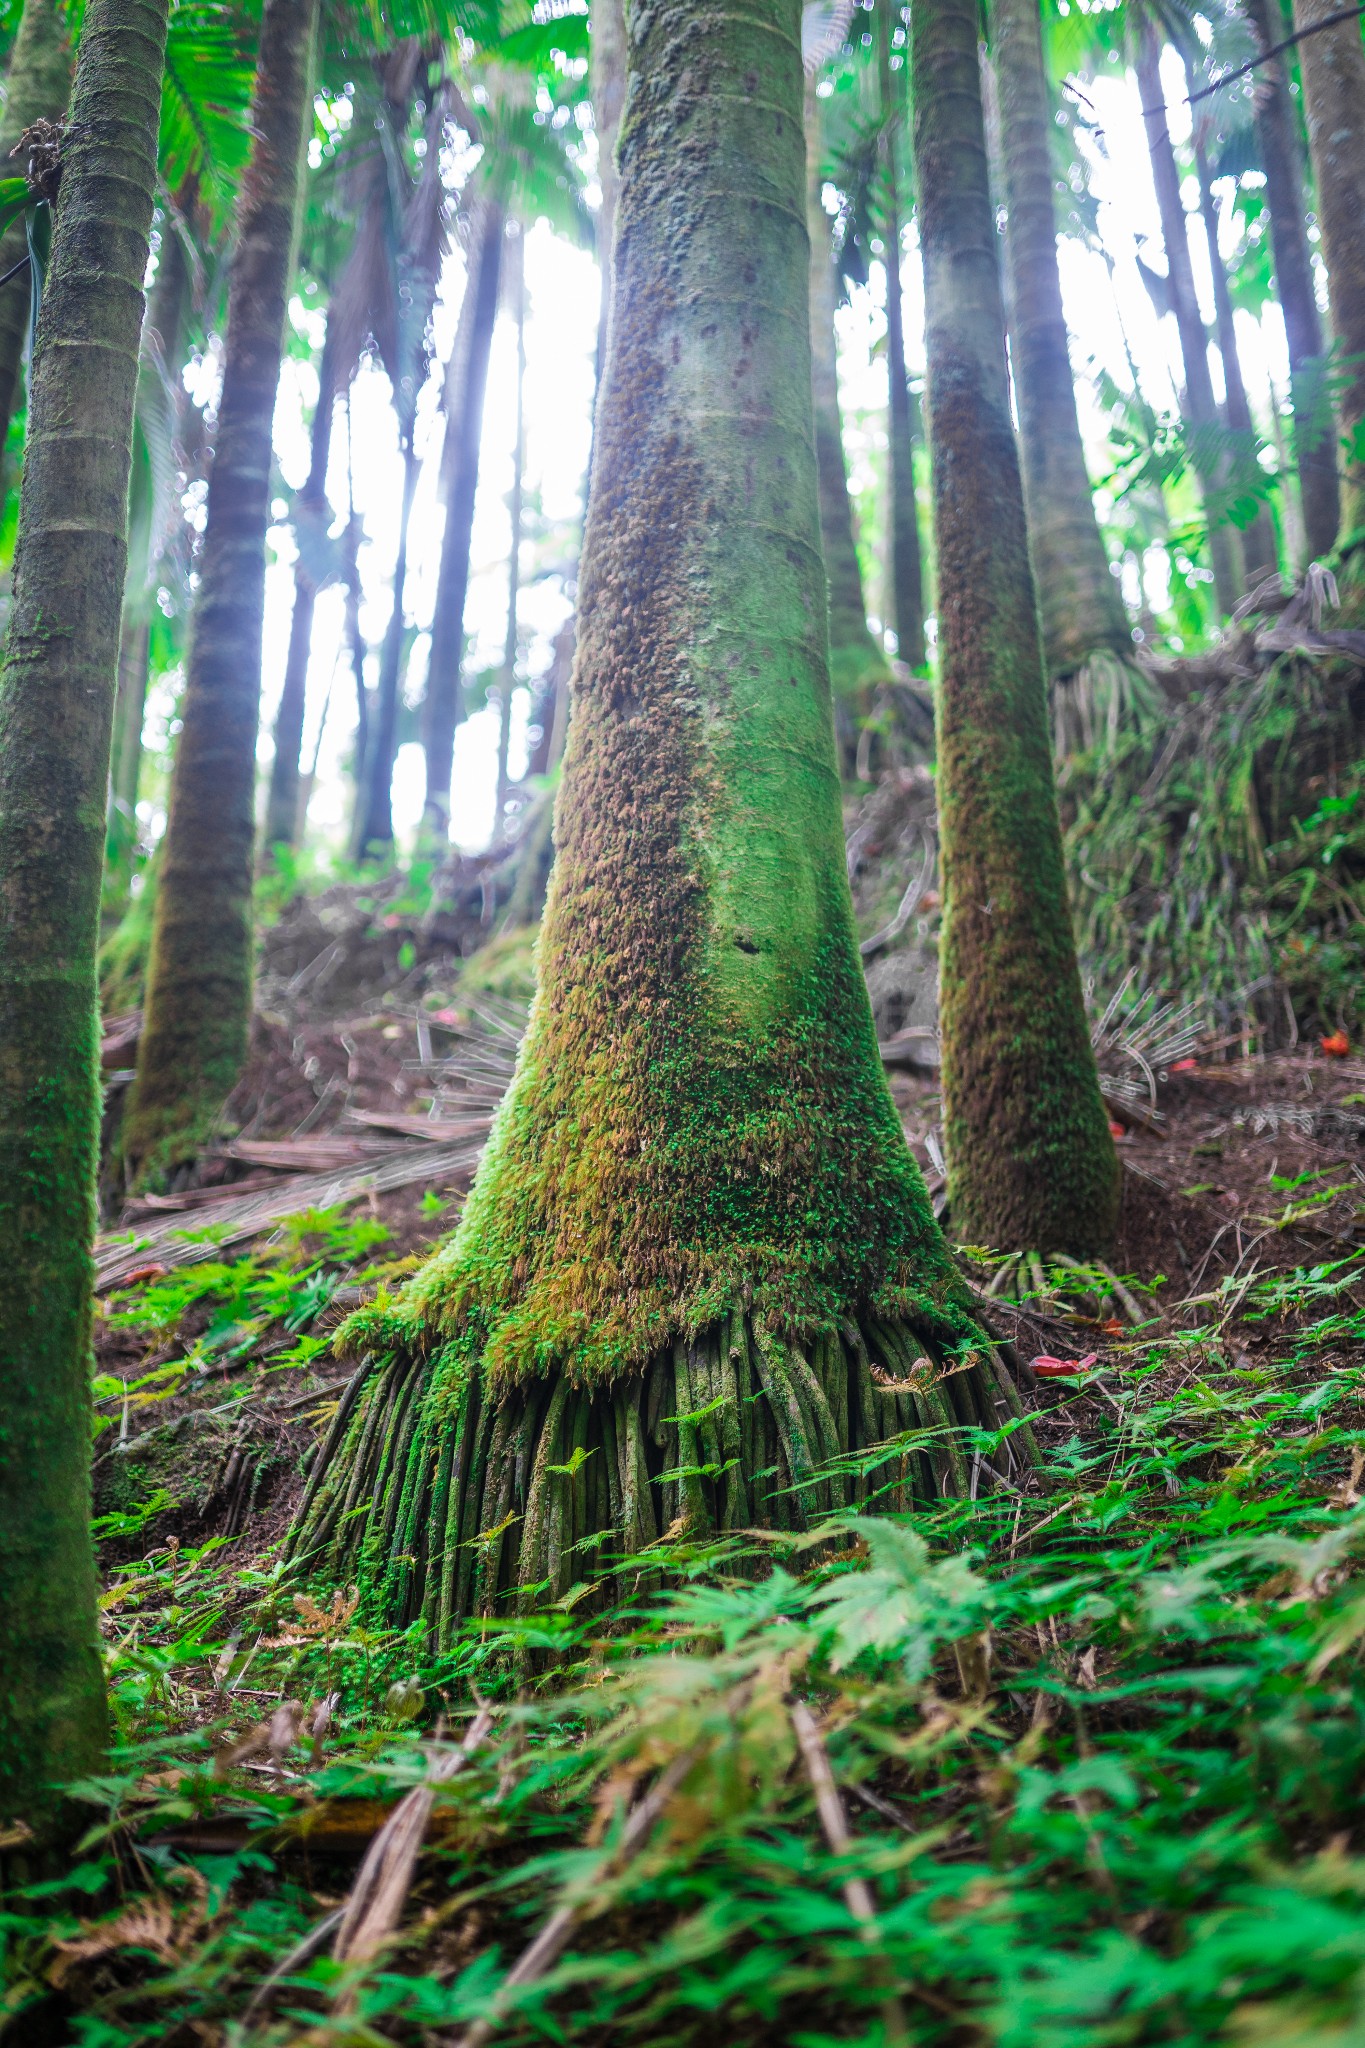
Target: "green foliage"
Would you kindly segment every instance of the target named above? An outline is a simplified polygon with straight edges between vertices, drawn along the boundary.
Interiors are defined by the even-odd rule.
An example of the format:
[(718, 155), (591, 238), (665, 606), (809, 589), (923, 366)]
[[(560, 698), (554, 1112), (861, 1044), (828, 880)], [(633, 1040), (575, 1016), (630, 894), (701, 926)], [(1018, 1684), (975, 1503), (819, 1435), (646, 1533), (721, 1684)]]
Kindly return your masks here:
[[(1355, 1258), (1256, 1284), (1235, 1332), (1211, 1298), (1199, 1328), (1110, 1352), (1102, 1403), (1070, 1432), (1056, 1408), (1046, 1463), (1027, 1494), (948, 1502), (915, 1518), (842, 1518), (803, 1538), (659, 1543), (647, 1555), (598, 1561), (616, 1593), (607, 1615), (581, 1616), (583, 1586), (521, 1620), (474, 1619), (436, 1660), (418, 1630), (375, 1633), (345, 1596), (326, 1602), (285, 1581), (268, 1558), (243, 1569), (222, 1544), (165, 1544), (114, 1568), (104, 1602), (118, 1741), (104, 1775), (79, 1787), (90, 1824), (70, 1870), (11, 1889), (0, 1913), (7, 2011), (40, 2028), (59, 1984), (80, 2043), (125, 2048), (185, 2032), (281, 2043), (312, 2024), (340, 2044), (450, 2036), (488, 2010), (515, 1958), (558, 1905), (587, 1906), (550, 1974), (507, 1997), (500, 2040), (677, 2044), (881, 2041), (880, 2006), (894, 1987), (923, 2043), (1063, 2048), (1346, 2040), (1365, 1981), (1358, 1906), (1365, 1875), (1345, 1836), (1359, 1807), (1365, 1707), (1363, 1264)], [(436, 1784), (427, 1851), (401, 1934), (366, 1965), (292, 1954), (347, 1884), (375, 1812), (429, 1776), (434, 1715), (469, 1713), (475, 1692), (495, 1705), (493, 1738), (460, 1776)], [(263, 1768), (212, 1764), (252, 1722), (262, 1743), (275, 1700), (337, 1696), (317, 1755), (304, 1737)], [(815, 1710), (853, 1842), (836, 1856), (824, 1840), (790, 1717), (796, 1699)], [(615, 1857), (624, 1809), (676, 1757), (682, 1785), (637, 1856)], [(239, 2035), (247, 2000), (273, 1967), (286, 1977), (275, 2004)], [(843, 1891), (855, 1875), (869, 1886), (877, 1918), (862, 1929)]]

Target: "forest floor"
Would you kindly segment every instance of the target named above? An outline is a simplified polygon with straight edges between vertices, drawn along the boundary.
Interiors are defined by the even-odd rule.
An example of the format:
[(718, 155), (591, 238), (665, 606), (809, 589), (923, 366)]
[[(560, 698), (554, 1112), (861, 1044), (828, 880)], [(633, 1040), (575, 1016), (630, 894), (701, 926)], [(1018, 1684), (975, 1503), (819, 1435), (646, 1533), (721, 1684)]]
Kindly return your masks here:
[[(8, 2048), (274, 2048), (274, 2044), (712, 2044), (1081, 2044), (1358, 2044), (1365, 2036), (1365, 1340), (1365, 1060), (1311, 1043), (1259, 1060), (1196, 1044), (1123, 1124), (1124, 1204), (1115, 1273), (966, 1259), (986, 1312), (1025, 1365), (1039, 1460), (1024, 1483), (891, 1519), (836, 1516), (815, 1539), (761, 1535), (584, 1562), (585, 1580), (554, 1606), (468, 1622), (445, 1653), (284, 1570), (280, 1547), (312, 1453), (355, 1364), (334, 1355), (335, 1326), (378, 1287), (397, 1285), (454, 1223), (521, 1027), (518, 982), (459, 975), (408, 913), (383, 912), (379, 958), (325, 980), (327, 921), (278, 943), (232, 1140), (179, 1189), (112, 1211), (100, 1251), (95, 1494), (115, 1739), (107, 1774), (78, 1789), (90, 1823), (72, 1870), (34, 1874), (14, 1842), (0, 1914), (0, 2036)], [(936, 1080), (913, 982), (888, 971), (874, 990), (895, 1099), (931, 1187), (941, 1181)], [(877, 871), (859, 892), (860, 930), (883, 929), (906, 884)], [(135, 1022), (111, 1021), (105, 1065), (123, 1073)], [(908, 872), (920, 859), (914, 831), (896, 825)]]

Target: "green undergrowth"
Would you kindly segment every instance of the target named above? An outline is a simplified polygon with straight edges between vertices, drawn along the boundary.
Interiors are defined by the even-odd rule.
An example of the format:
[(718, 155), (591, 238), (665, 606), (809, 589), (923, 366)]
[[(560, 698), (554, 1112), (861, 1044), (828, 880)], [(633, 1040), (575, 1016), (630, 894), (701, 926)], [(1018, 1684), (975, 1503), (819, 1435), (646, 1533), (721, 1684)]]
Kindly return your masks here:
[[(89, 1827), (64, 1878), (12, 1883), (0, 1915), (12, 2040), (116, 2048), (137, 2043), (452, 2043), (482, 2014), (505, 2042), (882, 2044), (895, 2036), (894, 1996), (914, 2043), (1089, 2048), (1148, 2043), (1357, 2044), (1365, 2015), (1365, 1259), (1220, 1285), (1182, 1308), (1189, 1328), (1109, 1343), (1103, 1365), (1047, 1387), (1043, 1463), (1024, 1494), (998, 1491), (907, 1517), (841, 1518), (814, 1534), (588, 1558), (568, 1595), (518, 1619), (467, 1622), (441, 1659), (426, 1655), (421, 1630), (373, 1632), (349, 1598), (291, 1584), (272, 1555), (165, 1543), (109, 1571), (105, 1615), (117, 1736), (107, 1775), (76, 1789)], [(365, 1839), (467, 1727), (477, 1696), (493, 1706), (492, 1736), (459, 1776), (434, 1786), (435, 1813), (398, 1930), (366, 1965), (289, 1956), (352, 1885)], [(814, 1713), (852, 1842), (836, 1854), (822, 1829), (792, 1718)], [(579, 1915), (557, 1963), (537, 1982), (506, 1993), (507, 1971), (557, 1907)], [(622, 1849), (624, 1814), (675, 1764), (678, 1788), (632, 1855)], [(869, 1886), (875, 1918), (861, 1922), (844, 1891), (851, 1877)], [(604, 1579), (615, 1589), (610, 1612), (587, 1615), (586, 1589)]]

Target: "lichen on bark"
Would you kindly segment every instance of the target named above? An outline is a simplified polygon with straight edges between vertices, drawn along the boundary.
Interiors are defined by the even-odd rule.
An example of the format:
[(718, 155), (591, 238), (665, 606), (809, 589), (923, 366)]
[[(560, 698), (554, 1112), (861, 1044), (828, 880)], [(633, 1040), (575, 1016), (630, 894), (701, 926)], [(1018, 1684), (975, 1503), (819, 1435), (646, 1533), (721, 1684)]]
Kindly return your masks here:
[(987, 171), (974, 0), (916, 0), (912, 12), (914, 138), (926, 296), (927, 393), (939, 583), (938, 783), (945, 906), (941, 959), (944, 1119), (953, 1228), (959, 1238), (1004, 1247), (1103, 1252), (1117, 1222), (1118, 1166), (1088, 1036), (1070, 920), (1049, 744), (1042, 653), (1005, 359), (1003, 304)]
[[(610, 346), (597, 419), (572, 710), (535, 1004), (524, 1049), (459, 1229), (395, 1304), (363, 1313), (347, 1334), (374, 1362), (319, 1467), (294, 1550), (380, 1582), (389, 1611), (426, 1614), (437, 1627), (526, 1579), (558, 1582), (577, 1544), (794, 1514), (814, 1464), (895, 1430), (897, 1399), (939, 1431), (921, 1480), (952, 1484), (949, 1420), (998, 1427), (1018, 1406), (973, 1318), (886, 1091), (856, 950), (844, 864), (829, 682), (811, 398), (798, 0), (705, 1), (632, 10)], [(917, 1387), (882, 1406), (872, 1367)], [(938, 1362), (965, 1347), (976, 1355), (945, 1378)], [(478, 1541), (509, 1515), (491, 1558)]]

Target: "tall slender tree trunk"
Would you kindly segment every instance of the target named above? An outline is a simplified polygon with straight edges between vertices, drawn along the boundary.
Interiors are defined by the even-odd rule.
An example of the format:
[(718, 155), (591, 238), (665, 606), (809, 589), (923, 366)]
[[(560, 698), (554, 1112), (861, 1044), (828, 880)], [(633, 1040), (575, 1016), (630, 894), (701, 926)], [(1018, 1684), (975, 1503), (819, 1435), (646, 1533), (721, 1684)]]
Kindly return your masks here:
[(512, 703), (518, 650), (520, 569), (523, 522), (525, 444), (525, 277), (524, 236), (519, 228), (505, 252), (510, 271), (508, 283), (516, 337), (516, 385), (512, 491), (510, 498), (510, 540), (507, 614), (503, 660), (499, 689), (499, 730), (493, 839), (495, 845), (506, 836), (506, 808), (510, 789), (508, 772)]
[[(1246, 469), (1249, 487), (1257, 482), (1259, 440), (1245, 386), (1230, 289), (1219, 241), (1219, 211), (1205, 144), (1196, 119), (1194, 150), (1215, 306), (1218, 343), (1224, 371), (1225, 393), (1224, 411), (1228, 429), (1235, 440), (1239, 467)], [(1277, 569), (1278, 561), (1273, 522), (1263, 502), (1240, 534), (1242, 554), (1249, 587)], [(1189, 92), (1197, 90), (1197, 78), (1187, 59), (1186, 77)]]
[[(1269, 211), (1276, 286), (1285, 324), (1290, 370), (1290, 398), (1295, 420), (1294, 449), (1306, 541), (1310, 556), (1326, 556), (1335, 544), (1340, 515), (1340, 497), (1331, 407), (1324, 379), (1324, 339), (1315, 290), (1307, 227), (1299, 137), (1283, 57), (1274, 57), (1257, 68), (1253, 110)], [(1278, 8), (1273, 28), (1269, 0), (1243, 0), (1260, 48), (1268, 51), (1280, 38)]]
[[(282, 689), (274, 729), (274, 749), (263, 835), (263, 849), (293, 845), (300, 827), (300, 762), (306, 712), (307, 684), (317, 592), (305, 547), (301, 547), (295, 571), (295, 595)], [(318, 535), (331, 514), (326, 493), (336, 395), (335, 340), (330, 320), (319, 367), (319, 394), (312, 424), (309, 472), (295, 506), (299, 526)]]
[[(912, 1456), (890, 1499), (965, 1483), (950, 1423), (1010, 1414), (1013, 1395), (971, 1320), (885, 1086), (853, 936), (830, 708), (808, 334), (799, 0), (695, 0), (682, 14), (633, 7), (610, 343), (584, 552), (581, 630), (559, 816), (559, 851), (539, 949), (541, 983), (529, 1036), (459, 1230), (393, 1308), (354, 1323), (349, 1338), (385, 1363), (361, 1373), (318, 1461), (292, 1542), (307, 1571), (359, 1572), (389, 1616), (424, 1616), (438, 1639), (515, 1588), (547, 1581), (558, 1595), (578, 1572), (574, 1548), (601, 1535), (634, 1546), (670, 1527), (742, 1529), (757, 1519), (803, 1524), (869, 1484), (813, 1475), (820, 1460), (931, 1418), (944, 1432), (938, 1472)], [(976, 1358), (946, 1382), (930, 1361), (961, 1344)], [(884, 1393), (874, 1367), (905, 1387)]]
[(602, 197), (595, 226), (600, 277), (599, 315), (596, 360), (598, 388), (605, 369), (611, 295), (612, 258), (619, 179), (616, 164), (616, 147), (624, 98), (626, 73), (626, 36), (624, 0), (593, 0), (591, 15), (590, 72), (593, 120), (598, 146), (598, 178)]
[(426, 826), (441, 839), (448, 835), (455, 729), (462, 715), (460, 676), (464, 639), (463, 616), (468, 587), (470, 548), (477, 491), (485, 389), (498, 307), (505, 216), (501, 208), (487, 201), (481, 206), (469, 252), (466, 291), (473, 294), (466, 349), (459, 367), (458, 385), (449, 393), (447, 434), (452, 437), (446, 500), (446, 516), (432, 624), (425, 712)]
[[(142, 761), (142, 734), (150, 669), (150, 621), (165, 536), (150, 535), (151, 559), (131, 560), (124, 596), (109, 796), (109, 846), (128, 855), (136, 839), (136, 813)], [(167, 209), (163, 219), (157, 268), (147, 305), (140, 350), (137, 394), (140, 407), (166, 407), (165, 379), (176, 377), (183, 362), (185, 318), (189, 295), (189, 273), (184, 246)], [(178, 442), (182, 423), (179, 393), (170, 427)]]
[(106, 1731), (90, 1520), (92, 1238), (100, 1108), (96, 958), (106, 794), (124, 576), (132, 426), (155, 176), (167, 0), (88, 0), (31, 382), (27, 460), (0, 697), (0, 1673), (0, 1820), (50, 1821), (56, 1784), (95, 1769)]
[(1071, 928), (1048, 735), (1046, 690), (1017, 449), (1010, 409), (1001, 288), (984, 137), (975, 0), (914, 0), (912, 93), (921, 246), (925, 264), (928, 412), (939, 582), (938, 782), (945, 909), (941, 962), (944, 1115), (953, 1231), (962, 1238), (1003, 1247), (1101, 1252), (1112, 1236), (1117, 1217), (1118, 1169), (1089, 1040)]
[(409, 435), (403, 448), (404, 476), (392, 587), (392, 608), (381, 647), (374, 713), (367, 738), (352, 851), (359, 860), (385, 857), (393, 843), (392, 782), (396, 751), (405, 626), (404, 608), (410, 521), (421, 463)]
[(1167, 260), (1170, 299), (1177, 326), (1185, 375), (1185, 398), (1193, 467), (1198, 479), (1207, 519), (1209, 555), (1218, 610), (1226, 616), (1240, 599), (1237, 553), (1231, 531), (1222, 518), (1220, 502), (1225, 490), (1216, 446), (1222, 431), (1208, 360), (1208, 340), (1195, 289), (1179, 175), (1164, 108), (1157, 35), (1151, 23), (1144, 18), (1139, 31), (1136, 70), (1143, 108), (1151, 164)]
[(848, 724), (848, 708), (863, 716), (871, 710), (870, 692), (890, 679), (886, 658), (869, 629), (848, 484), (838, 386), (835, 327), (836, 283), (831, 227), (821, 197), (817, 80), (813, 74), (806, 82), (804, 110), (807, 157), (807, 219), (811, 245), (810, 310), (814, 420), (821, 530), (829, 601), (830, 673), (836, 712)]
[(211, 1131), (245, 1057), (251, 1008), (253, 817), (272, 433), (306, 137), (311, 127), (313, 47), (319, 0), (265, 0), (251, 113), (252, 144), (237, 209), (237, 243), (229, 279), (226, 344), (197, 595), (166, 833), (162, 844), (143, 1036), (124, 1135), (125, 1155), (138, 1172), (176, 1166), (192, 1158)]
[(1323, 252), (1327, 268), (1330, 315), (1336, 349), (1347, 369), (1338, 398), (1339, 423), (1348, 446), (1341, 492), (1341, 546), (1355, 550), (1365, 543), (1365, 325), (1365, 49), (1359, 19), (1352, 17), (1326, 29), (1318, 25), (1338, 11), (1334, 0), (1294, 0), (1295, 29), (1314, 31), (1297, 44)]
[(925, 662), (923, 567), (915, 483), (913, 417), (905, 350), (901, 277), (901, 213), (896, 152), (900, 129), (900, 108), (895, 99), (890, 59), (893, 16), (900, 11), (885, 0), (879, 11), (879, 97), (884, 130), (882, 232), (887, 301), (888, 445), (891, 624), (896, 634), (898, 655), (913, 668), (922, 668)]
[[(0, 115), (0, 175), (14, 175), (17, 165), (9, 160), (25, 129), (40, 119), (57, 120), (65, 111), (71, 84), (71, 56), (63, 12), (55, 0), (25, 0), (9, 62), (3, 111)], [(17, 404), (19, 372), (29, 327), (30, 292), (26, 273), (19, 274), (0, 290), (0, 468), (9, 427)], [(0, 237), (0, 276), (22, 263), (28, 250), (24, 222), (18, 221)]]
[(1012, 358), (1030, 549), (1038, 593), (1047, 668), (1054, 681), (1071, 676), (1102, 650), (1129, 660), (1133, 641), (1119, 588), (1108, 562), (1096, 515), (1080, 431), (1059, 271), (1050, 146), (1052, 108), (1044, 69), (1038, 0), (991, 0), (992, 69), (1000, 110), (1000, 183), (1006, 213), (1005, 248), (1009, 284)]

